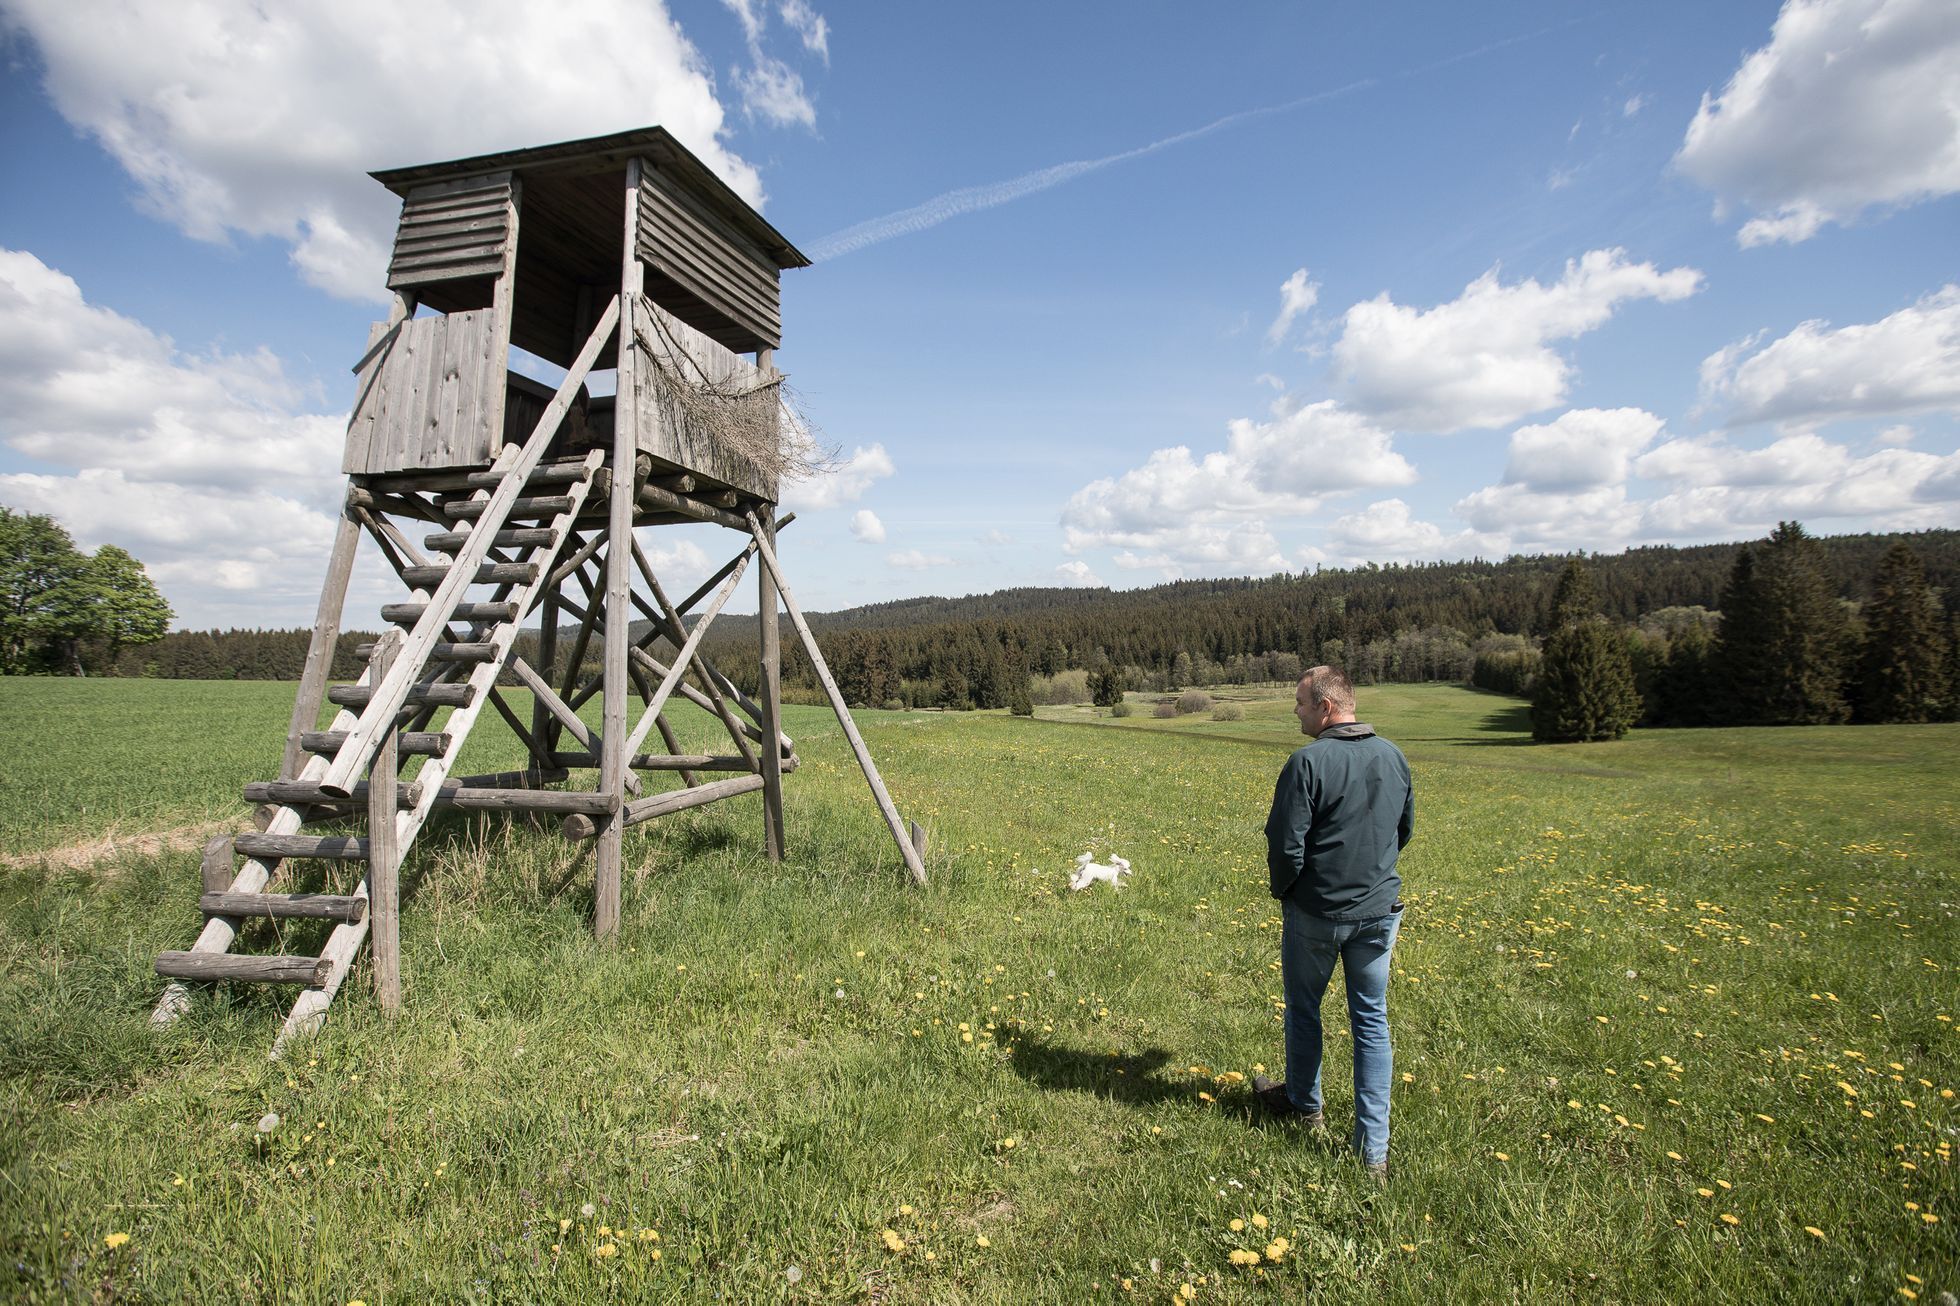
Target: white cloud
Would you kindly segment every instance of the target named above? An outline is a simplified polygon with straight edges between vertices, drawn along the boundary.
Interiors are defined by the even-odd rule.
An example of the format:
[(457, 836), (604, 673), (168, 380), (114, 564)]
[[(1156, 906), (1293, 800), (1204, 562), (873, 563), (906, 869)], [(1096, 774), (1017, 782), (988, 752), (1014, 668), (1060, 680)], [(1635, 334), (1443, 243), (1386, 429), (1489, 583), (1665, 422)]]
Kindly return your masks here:
[(1053, 570), (1064, 585), (1084, 587), (1101, 587), (1104, 583), (1087, 564), (1079, 560), (1073, 560), (1059, 565)]
[(309, 411), (319, 396), (287, 379), (278, 360), (268, 353), (187, 355), (137, 321), (87, 302), (73, 280), (27, 253), (0, 249), (0, 442), (54, 470), (0, 475), (0, 500), (17, 509), (57, 516), (86, 548), (114, 542), (142, 558), (184, 624), (297, 624), (308, 616), (335, 528), (342, 482), (338, 470), (345, 417)]
[(1505, 483), (1527, 485), (1537, 490), (1572, 490), (1625, 482), (1630, 459), (1653, 442), (1663, 430), (1662, 419), (1635, 407), (1609, 410), (1585, 409), (1568, 411), (1549, 424), (1521, 426), (1510, 438)]
[(1266, 339), (1270, 345), (1277, 345), (1283, 340), (1296, 318), (1312, 309), (1317, 302), (1319, 286), (1310, 279), (1307, 268), (1299, 268), (1280, 286), (1281, 300), (1280, 312), (1268, 328)]
[(996, 547), (1005, 546), (1013, 542), (1011, 537), (1005, 532), (996, 528), (991, 528), (977, 537), (977, 542), (990, 547)]
[(1646, 104), (1646, 97), (1642, 94), (1635, 94), (1624, 102), (1622, 109), (1622, 116), (1629, 119), (1638, 115)]
[(1442, 432), (1501, 426), (1562, 402), (1570, 384), (1572, 364), (1550, 346), (1602, 326), (1622, 302), (1650, 298), (1670, 303), (1693, 294), (1701, 287), (1702, 273), (1686, 266), (1662, 272), (1653, 263), (1630, 264), (1620, 248), (1591, 251), (1566, 264), (1561, 279), (1548, 287), (1532, 279), (1504, 286), (1495, 267), (1470, 284), (1457, 299), (1424, 311), (1398, 305), (1385, 294), (1351, 306), (1334, 350), (1350, 401), (1356, 408), (1396, 428)]
[(868, 509), (861, 509), (853, 514), (850, 529), (853, 538), (865, 543), (874, 544), (883, 544), (886, 540), (886, 527), (874, 512)]
[(1329, 530), (1330, 540), (1341, 547), (1342, 554), (1357, 560), (1373, 560), (1385, 558), (1439, 558), (1457, 551), (1468, 536), (1466, 532), (1452, 537), (1435, 524), (1415, 519), (1408, 505), (1398, 497), (1374, 502), (1358, 512), (1337, 518)]
[(1523, 483), (1507, 483), (1478, 490), (1456, 502), (1455, 511), (1473, 530), (1503, 544), (1503, 550), (1532, 552), (1622, 548), (1639, 536), (1640, 511), (1628, 501), (1624, 486), (1598, 486), (1579, 491), (1542, 491)]
[(1290, 568), (1264, 518), (1300, 516), (1315, 511), (1328, 496), (1361, 488), (1405, 485), (1416, 479), (1415, 467), (1392, 449), (1388, 433), (1330, 400), (1280, 412), (1267, 422), (1239, 419), (1229, 423), (1227, 448), (1195, 457), (1186, 446), (1155, 450), (1139, 468), (1092, 482), (1071, 496), (1062, 515), (1067, 552), (1107, 546), (1125, 549), (1117, 565), (1171, 574), (1262, 574)]
[(1718, 97), (1704, 97), (1675, 159), (1679, 168), (1718, 195), (1717, 218), (1733, 201), (1758, 213), (1737, 235), (1742, 246), (1809, 240), (1825, 223), (1848, 223), (1873, 206), (1904, 205), (1960, 191), (1960, 8), (1950, 0), (1788, 0), (1775, 22), (1770, 43), (1747, 56)]
[(783, 0), (778, 10), (785, 23), (797, 34), (806, 50), (819, 56), (827, 66), (829, 60), (828, 37), (828, 21), (809, 7), (805, 0)]
[(918, 570), (955, 565), (956, 560), (948, 556), (940, 554), (931, 554), (915, 549), (889, 553), (886, 560), (890, 566), (910, 570)]
[(834, 470), (803, 481), (785, 483), (780, 496), (784, 506), (805, 511), (837, 507), (859, 499), (876, 481), (895, 475), (895, 466), (881, 442), (867, 447), (858, 445), (844, 463)]
[(1705, 359), (1700, 372), (1705, 400), (1729, 401), (1737, 421), (1821, 422), (1839, 418), (1960, 410), (1960, 285), (1950, 285), (1877, 322), (1830, 329), (1826, 322), (1808, 321), (1761, 349), (1759, 335), (1726, 347)]
[(261, 5), (248, 0), (208, 0), (164, 5), (125, 0), (78, 6), (57, 0), (6, 0), (3, 24), (31, 36), (45, 66), (47, 90), (63, 117), (98, 141), (138, 183), (145, 206), (195, 238), (218, 241), (235, 234), (284, 241), (305, 280), (345, 298), (377, 297), (399, 204), (366, 171), (662, 124), (752, 203), (762, 198), (757, 170), (724, 147), (724, 114), (707, 67), (659, 1), (600, 0), (567, 8), (510, 0), (415, 4), (354, 0), (328, 5)]
[(1190, 522), (1153, 531), (1121, 534), (1111, 542), (1132, 545), (1114, 554), (1113, 561), (1125, 570), (1149, 570), (1171, 580), (1186, 576), (1265, 575), (1294, 569), (1295, 564), (1286, 557), (1269, 529), (1262, 521), (1241, 522)]
[(1882, 446), (1891, 447), (1904, 447), (1910, 445), (1916, 437), (1916, 432), (1910, 425), (1898, 424), (1882, 430), (1874, 437), (1876, 442)]

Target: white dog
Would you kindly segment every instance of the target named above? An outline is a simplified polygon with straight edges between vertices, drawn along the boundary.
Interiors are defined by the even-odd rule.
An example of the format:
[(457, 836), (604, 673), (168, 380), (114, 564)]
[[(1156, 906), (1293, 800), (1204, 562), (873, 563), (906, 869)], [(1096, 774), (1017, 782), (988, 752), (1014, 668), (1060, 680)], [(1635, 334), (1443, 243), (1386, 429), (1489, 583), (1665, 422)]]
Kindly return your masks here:
[(1113, 890), (1121, 890), (1121, 877), (1131, 873), (1131, 867), (1127, 860), (1118, 855), (1110, 854), (1108, 865), (1094, 861), (1092, 853), (1086, 852), (1076, 858), (1076, 868), (1070, 878), (1070, 888), (1074, 891), (1083, 891), (1098, 881), (1105, 881), (1111, 884)]

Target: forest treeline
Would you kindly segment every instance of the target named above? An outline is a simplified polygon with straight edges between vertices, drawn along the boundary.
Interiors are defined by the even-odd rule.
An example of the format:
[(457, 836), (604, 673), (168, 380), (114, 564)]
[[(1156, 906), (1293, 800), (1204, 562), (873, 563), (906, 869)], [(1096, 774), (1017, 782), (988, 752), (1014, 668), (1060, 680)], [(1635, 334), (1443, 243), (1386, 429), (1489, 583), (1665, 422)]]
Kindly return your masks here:
[[(1320, 661), (1343, 664), (1358, 682), (1452, 680), (1515, 693), (1530, 692), (1551, 622), (1552, 590), (1574, 555), (1544, 555), (1488, 561), (1371, 565), (1265, 578), (1183, 581), (1139, 590), (1011, 589), (983, 595), (890, 602), (810, 617), (846, 699), (864, 706), (1011, 707), (1042, 701), (1112, 700), (1123, 692), (1287, 680)], [(1598, 612), (1627, 642), (1648, 723), (1695, 723), (1695, 711), (1674, 703), (1687, 679), (1664, 674), (1671, 656), (1713, 641), (1743, 543), (1686, 547), (1650, 546), (1610, 555), (1580, 555), (1592, 577)], [(1845, 535), (1813, 539), (1815, 570), (1844, 617), (1847, 665), (1856, 662), (1859, 623), (1888, 549), (1905, 542), (1919, 561), (1949, 645), (1960, 595), (1960, 530)], [(307, 650), (305, 630), (176, 632), (148, 645), (120, 649), (109, 674), (210, 679), (297, 679)], [(723, 615), (706, 641), (706, 651), (739, 683), (752, 689), (757, 676), (754, 617)], [(793, 638), (783, 646), (786, 695), (818, 702), (815, 673)], [(333, 675), (349, 679), (360, 673), (355, 648), (374, 636), (349, 633), (339, 640)], [(536, 649), (528, 633), (519, 651)]]

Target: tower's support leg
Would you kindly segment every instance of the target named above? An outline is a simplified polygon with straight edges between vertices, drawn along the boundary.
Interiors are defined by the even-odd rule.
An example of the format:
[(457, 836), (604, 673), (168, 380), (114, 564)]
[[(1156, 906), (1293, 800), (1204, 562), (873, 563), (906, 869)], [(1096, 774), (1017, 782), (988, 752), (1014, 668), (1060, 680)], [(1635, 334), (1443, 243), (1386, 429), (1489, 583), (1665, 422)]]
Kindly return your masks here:
[[(781, 861), (785, 851), (781, 749), (778, 744), (780, 733), (780, 659), (779, 602), (777, 586), (770, 567), (758, 568), (759, 632), (760, 647), (759, 726), (765, 743), (760, 750), (766, 850), (770, 861)], [(760, 528), (773, 546), (775, 530), (773, 522)]]
[(627, 755), (628, 637), (631, 620), (632, 532), (636, 490), (638, 379), (636, 333), (643, 279), (638, 250), (640, 163), (636, 157), (627, 164), (618, 340), (617, 386), (604, 593), (603, 742), (600, 789), (617, 805), (599, 835), (596, 856), (594, 929), (596, 938), (607, 941), (617, 933), (620, 913)]
[(315, 728), (334, 657), (347, 589), (362, 531), (352, 512), (343, 509), (323, 586), (302, 677), (289, 725), (279, 775), (281, 780), (295, 779), (305, 759), (301, 747), (301, 735)]

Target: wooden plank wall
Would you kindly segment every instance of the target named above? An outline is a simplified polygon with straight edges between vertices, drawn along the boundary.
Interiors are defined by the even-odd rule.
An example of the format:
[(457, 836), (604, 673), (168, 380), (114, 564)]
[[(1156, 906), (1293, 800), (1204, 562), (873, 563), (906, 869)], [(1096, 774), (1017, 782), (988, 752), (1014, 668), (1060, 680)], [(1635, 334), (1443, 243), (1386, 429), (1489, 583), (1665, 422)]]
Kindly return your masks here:
[(350, 422), (343, 472), (358, 474), (489, 465), (501, 436), (506, 360), (494, 308), (406, 320), (391, 343), (370, 360), (359, 376), (357, 406)]
[(742, 235), (656, 169), (648, 165), (640, 191), (638, 252), (647, 265), (755, 338), (758, 347), (775, 348), (780, 345), (780, 272), (773, 262)]
[(387, 283), (392, 290), (428, 283), (497, 276), (503, 272), (512, 196), (511, 174), (506, 172), (427, 185), (411, 191), (404, 202)]
[[(638, 388), (638, 449), (667, 464), (708, 478), (743, 492), (775, 503), (778, 489), (777, 476), (759, 467), (701, 429), (671, 402), (664, 402), (651, 368), (643, 368)], [(714, 383), (726, 383), (737, 392), (758, 384), (762, 376), (752, 363), (644, 298), (641, 302), (641, 320), (648, 328), (644, 334), (663, 352), (671, 341), (686, 357), (660, 361), (661, 368), (688, 377), (704, 376)], [(778, 411), (777, 391), (764, 388), (745, 401), (763, 408), (772, 418)]]

